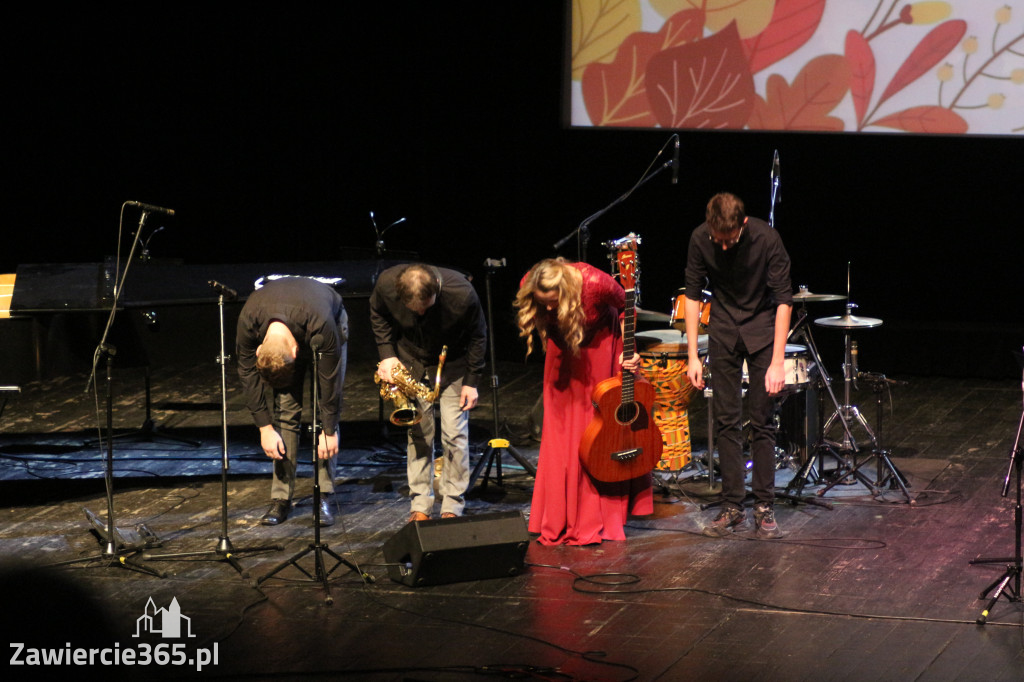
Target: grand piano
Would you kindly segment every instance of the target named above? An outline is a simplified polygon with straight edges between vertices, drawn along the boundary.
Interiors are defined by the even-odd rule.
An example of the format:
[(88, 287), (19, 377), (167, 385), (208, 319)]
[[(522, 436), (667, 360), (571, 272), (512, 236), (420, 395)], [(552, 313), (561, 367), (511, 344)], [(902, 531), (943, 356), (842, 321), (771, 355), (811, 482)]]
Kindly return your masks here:
[[(29, 264), (18, 266), (15, 273), (0, 275), (0, 318), (10, 318), (10, 322), (0, 322), (6, 328), (0, 354), (0, 383), (15, 383), (42, 376), (51, 360), (57, 363), (61, 352), (53, 346), (74, 342), (94, 346), (98, 338), (69, 339), (56, 337), (82, 336), (95, 337), (101, 332), (114, 301), (115, 264), (110, 258), (100, 263)], [(197, 334), (207, 334), (209, 325), (189, 315), (197, 307), (215, 311), (219, 295), (209, 283), (214, 279), (237, 292), (237, 301), (243, 301), (251, 294), (258, 279), (276, 274), (340, 278), (336, 287), (345, 299), (351, 320), (366, 317), (366, 303), (380, 271), (409, 259), (390, 258), (313, 262), (216, 264), (186, 264), (178, 261), (134, 260), (130, 266), (118, 304), (118, 317), (136, 317), (154, 328), (162, 316), (177, 317), (179, 330)], [(234, 323), (227, 330), (229, 347), (234, 344)], [(55, 332), (55, 327), (66, 331), (69, 318), (75, 318), (71, 325), (73, 332)], [(12, 352), (11, 345), (20, 346)]]

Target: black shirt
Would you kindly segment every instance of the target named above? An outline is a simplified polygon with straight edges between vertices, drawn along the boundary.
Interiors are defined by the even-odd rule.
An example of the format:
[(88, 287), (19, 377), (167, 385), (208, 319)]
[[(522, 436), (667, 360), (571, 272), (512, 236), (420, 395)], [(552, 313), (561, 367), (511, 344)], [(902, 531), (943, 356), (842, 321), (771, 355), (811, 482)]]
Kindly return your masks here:
[(421, 317), (408, 308), (399, 299), (396, 288), (397, 278), (405, 266), (395, 266), (380, 273), (370, 299), (371, 324), (381, 360), (397, 356), (417, 380), (428, 376), (432, 382), (442, 347), (448, 345), (448, 351), (442, 374), (442, 389), (461, 377), (465, 386), (477, 387), (484, 365), (487, 327), (481, 304), (473, 286), (463, 274), (446, 268), (432, 268), (440, 282), (440, 291), (434, 304)]
[(790, 277), (790, 260), (779, 234), (764, 221), (756, 218), (748, 218), (738, 243), (726, 250), (710, 241), (710, 230), (706, 222), (695, 229), (690, 237), (686, 274), (686, 297), (697, 301), (706, 282), (712, 293), (709, 332), (712, 338), (731, 349), (741, 337), (748, 352), (753, 353), (773, 343), (776, 308), (781, 304), (792, 304), (792, 289)]
[(347, 317), (340, 294), (327, 285), (306, 277), (289, 277), (272, 281), (253, 292), (245, 303), (238, 319), (236, 341), (239, 375), (242, 381), (243, 394), (257, 428), (273, 423), (266, 394), (269, 389), (256, 370), (256, 350), (265, 337), (270, 322), (276, 320), (286, 324), (299, 346), (295, 380), (301, 397), (304, 369), (311, 360), (310, 340), (317, 335), (322, 336), (321, 356), (318, 362), (322, 427), (327, 435), (332, 435), (340, 419), (341, 403), (341, 387), (339, 377), (341, 352), (346, 341)]

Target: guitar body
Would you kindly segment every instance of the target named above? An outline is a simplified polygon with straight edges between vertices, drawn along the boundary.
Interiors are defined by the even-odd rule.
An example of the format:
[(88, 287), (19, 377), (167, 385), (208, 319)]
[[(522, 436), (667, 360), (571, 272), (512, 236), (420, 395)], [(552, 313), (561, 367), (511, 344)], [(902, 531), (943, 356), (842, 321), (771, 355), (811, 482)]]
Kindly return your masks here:
[(622, 378), (613, 377), (602, 381), (595, 387), (592, 398), (595, 406), (595, 416), (585, 429), (580, 445), (580, 458), (591, 477), (604, 482), (620, 482), (650, 473), (661, 458), (663, 447), (662, 435), (652, 417), (651, 409), (655, 400), (655, 388), (648, 382), (640, 378), (633, 379), (633, 402), (622, 401)]

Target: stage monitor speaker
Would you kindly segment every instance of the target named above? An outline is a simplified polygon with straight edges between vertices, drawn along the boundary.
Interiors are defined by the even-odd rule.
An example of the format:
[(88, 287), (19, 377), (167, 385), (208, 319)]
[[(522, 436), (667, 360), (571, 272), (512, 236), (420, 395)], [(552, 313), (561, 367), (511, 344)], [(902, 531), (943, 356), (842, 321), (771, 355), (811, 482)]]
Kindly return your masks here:
[(514, 511), (446, 519), (410, 522), (383, 544), (384, 559), (388, 564), (388, 575), (394, 581), (413, 587), (483, 579), (514, 576), (523, 571), (526, 551), (530, 541), (525, 521), (520, 511)]

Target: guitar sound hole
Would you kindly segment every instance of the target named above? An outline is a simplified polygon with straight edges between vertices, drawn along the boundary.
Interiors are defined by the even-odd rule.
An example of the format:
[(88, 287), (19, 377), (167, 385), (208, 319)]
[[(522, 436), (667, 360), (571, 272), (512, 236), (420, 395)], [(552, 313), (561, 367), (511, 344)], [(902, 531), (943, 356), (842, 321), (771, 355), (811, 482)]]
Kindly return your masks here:
[(624, 425), (633, 423), (637, 418), (640, 412), (639, 405), (635, 402), (620, 404), (616, 412), (616, 419), (618, 423)]

